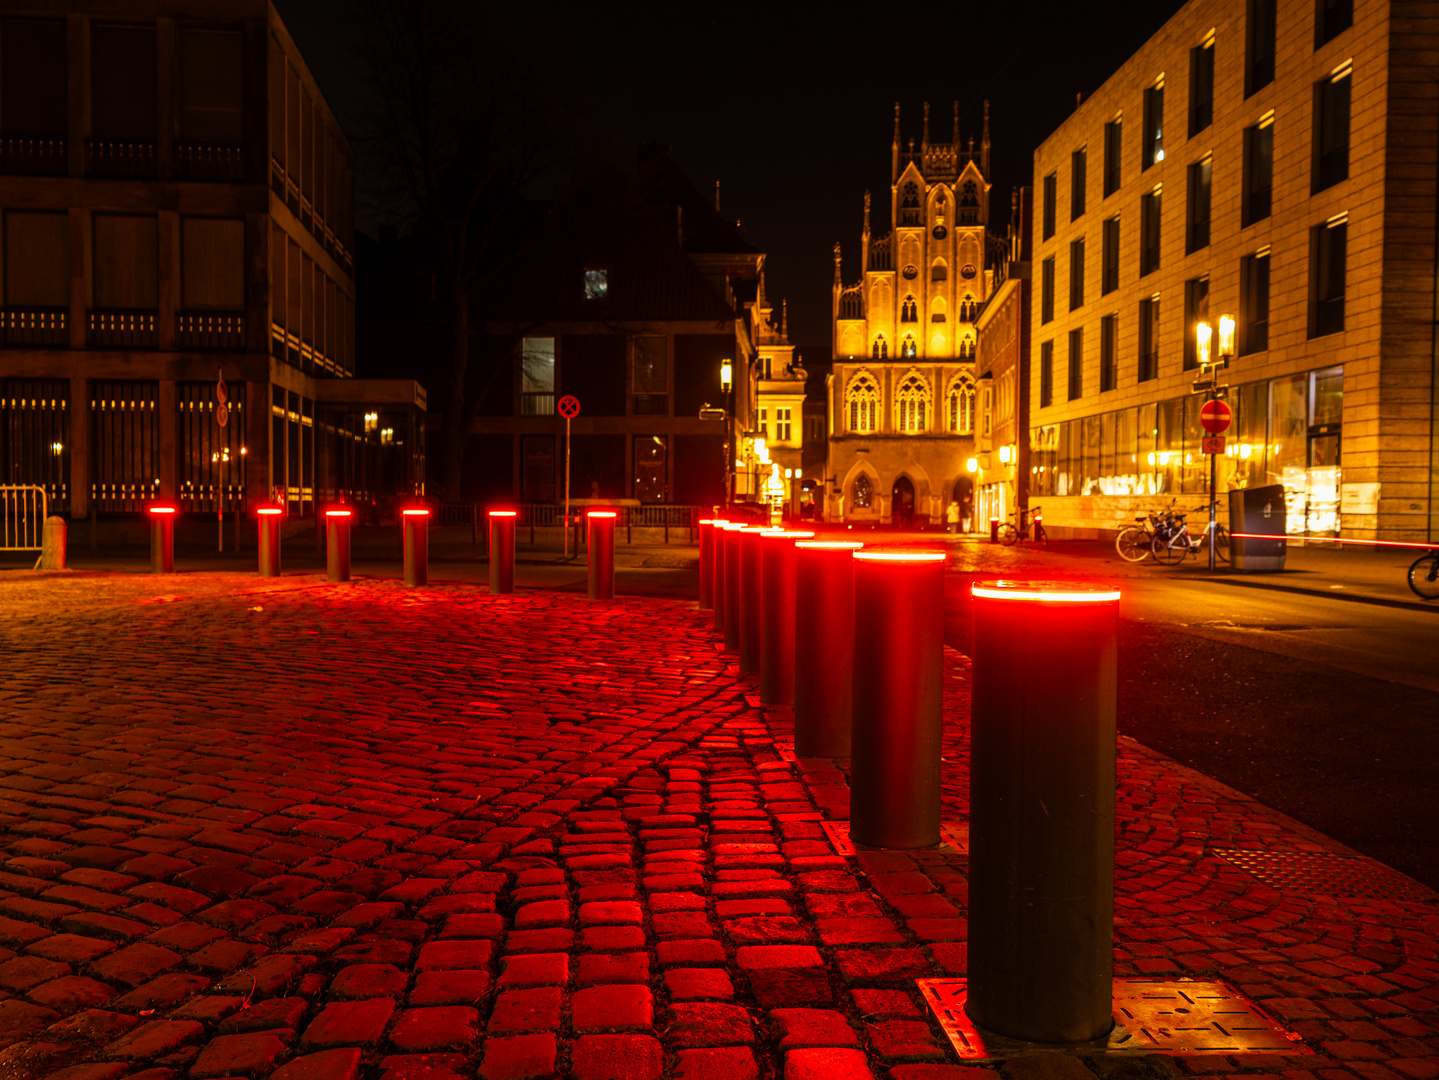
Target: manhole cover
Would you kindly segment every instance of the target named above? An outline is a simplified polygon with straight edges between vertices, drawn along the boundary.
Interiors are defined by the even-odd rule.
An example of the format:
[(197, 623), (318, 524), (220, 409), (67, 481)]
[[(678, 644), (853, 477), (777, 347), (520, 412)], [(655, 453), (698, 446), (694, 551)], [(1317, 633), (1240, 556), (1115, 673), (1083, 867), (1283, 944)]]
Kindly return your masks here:
[[(967, 855), (968, 847), (969, 827), (967, 821), (957, 823), (941, 823), (940, 833), (941, 837), (940, 852), (946, 854)], [(850, 823), (846, 821), (833, 821), (825, 820), (820, 823), (837, 854), (846, 857), (852, 857), (857, 853), (850, 836)]]
[(1280, 851), (1224, 848), (1212, 848), (1212, 853), (1274, 888), (1342, 898), (1393, 900), (1434, 903), (1437, 899), (1435, 893), (1397, 872), (1366, 859), (1321, 852)]
[[(1226, 983), (1116, 979), (1113, 983), (1114, 1028), (1103, 1052), (1230, 1055), (1246, 1053), (1287, 1054), (1312, 1054), (1297, 1034), (1284, 1028)], [(964, 1010), (968, 981), (963, 978), (917, 979), (922, 996), (935, 1014), (958, 1056), (972, 1061), (1032, 1051), (1035, 1045), (981, 1034)]]

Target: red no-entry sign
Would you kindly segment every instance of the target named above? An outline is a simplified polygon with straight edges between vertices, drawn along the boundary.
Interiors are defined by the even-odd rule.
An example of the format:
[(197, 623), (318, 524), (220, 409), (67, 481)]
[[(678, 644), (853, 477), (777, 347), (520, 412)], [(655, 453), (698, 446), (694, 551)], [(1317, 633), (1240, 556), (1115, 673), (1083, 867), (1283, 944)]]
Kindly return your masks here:
[(1216, 400), (1212, 400), (1205, 403), (1200, 410), (1200, 421), (1205, 430), (1214, 435), (1223, 433), (1230, 427), (1232, 419), (1232, 411), (1226, 403)]
[(558, 412), (567, 419), (571, 419), (580, 413), (580, 402), (574, 395), (566, 395), (560, 399), (557, 404)]

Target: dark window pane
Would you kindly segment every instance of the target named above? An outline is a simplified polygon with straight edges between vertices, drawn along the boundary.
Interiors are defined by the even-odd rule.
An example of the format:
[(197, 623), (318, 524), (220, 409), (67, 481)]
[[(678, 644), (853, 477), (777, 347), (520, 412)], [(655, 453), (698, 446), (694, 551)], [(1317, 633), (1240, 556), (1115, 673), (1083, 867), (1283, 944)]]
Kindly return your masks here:
[(1269, 256), (1265, 253), (1245, 257), (1241, 264), (1241, 294), (1238, 349), (1238, 355), (1246, 355), (1268, 349), (1269, 281)]
[(1071, 220), (1075, 220), (1085, 212), (1086, 206), (1086, 192), (1087, 150), (1081, 149), (1072, 153), (1071, 166)]
[(92, 133), (97, 140), (152, 140), (156, 138), (157, 116), (157, 46), (155, 26), (117, 26), (95, 25), (91, 37), (92, 90)]
[(1102, 318), (1100, 326), (1100, 391), (1105, 392), (1115, 389), (1117, 385), (1117, 351), (1118, 317), (1115, 313)]
[(1102, 274), (1101, 293), (1106, 294), (1118, 288), (1119, 280), (1119, 218), (1115, 217), (1105, 221), (1103, 226), (1102, 243)]
[(1042, 239), (1048, 239), (1054, 235), (1056, 224), (1056, 204), (1057, 178), (1053, 173), (1043, 178), (1042, 209)]
[(1106, 197), (1118, 190), (1121, 183), (1122, 141), (1122, 121), (1117, 119), (1106, 124), (1105, 129), (1105, 152), (1104, 193)]
[(1344, 327), (1345, 266), (1346, 258), (1347, 224), (1342, 222), (1332, 225), (1322, 226), (1316, 230), (1314, 278), (1315, 310), (1311, 337), (1342, 331)]
[(1201, 162), (1191, 165), (1189, 169), (1186, 253), (1192, 253), (1208, 246), (1210, 239), (1210, 217), (1212, 162), (1207, 158)]
[(1054, 315), (1055, 266), (1053, 257), (1043, 261), (1041, 269), (1041, 323), (1052, 322)]
[(1210, 126), (1213, 119), (1214, 67), (1214, 44), (1212, 40), (1191, 50), (1190, 59), (1190, 101), (1189, 134), (1191, 138)]
[(62, 20), (5, 19), (0, 26), (0, 125), (4, 135), (65, 139), (68, 131), (68, 59), (66, 23)]
[(1070, 330), (1068, 337), (1068, 400), (1078, 400), (1082, 395), (1083, 337), (1082, 329)]
[(1270, 216), (1272, 193), (1274, 123), (1271, 121), (1246, 129), (1244, 174), (1245, 194), (1243, 210), (1243, 225), (1247, 226)]
[(1053, 341), (1042, 343), (1040, 349), (1040, 372), (1039, 403), (1041, 407), (1047, 407), (1052, 404), (1053, 396)]
[(1248, 0), (1246, 23), (1246, 76), (1245, 97), (1249, 96), (1273, 81), (1275, 72), (1275, 55), (1277, 4), (1276, 0)]
[(1316, 48), (1326, 44), (1352, 25), (1353, 19), (1353, 0), (1317, 0), (1316, 25)]
[(1140, 301), (1139, 350), (1138, 380), (1142, 382), (1158, 377), (1158, 335), (1159, 301), (1157, 296)]
[(1162, 85), (1144, 90), (1144, 121), (1142, 151), (1142, 169), (1146, 169), (1163, 160), (1165, 155), (1163, 133), (1164, 111), (1164, 89)]
[(1351, 78), (1347, 72), (1341, 76), (1318, 83), (1316, 94), (1316, 155), (1313, 191), (1317, 192), (1348, 178)]
[(1141, 277), (1159, 269), (1160, 262), (1161, 192), (1156, 191), (1144, 196), (1141, 201)]
[(189, 29), (180, 31), (180, 139), (189, 142), (237, 145), (243, 140), (243, 41), (239, 31), (198, 30)]
[(1084, 305), (1085, 241), (1081, 238), (1070, 243), (1070, 291), (1069, 306), (1072, 311)]

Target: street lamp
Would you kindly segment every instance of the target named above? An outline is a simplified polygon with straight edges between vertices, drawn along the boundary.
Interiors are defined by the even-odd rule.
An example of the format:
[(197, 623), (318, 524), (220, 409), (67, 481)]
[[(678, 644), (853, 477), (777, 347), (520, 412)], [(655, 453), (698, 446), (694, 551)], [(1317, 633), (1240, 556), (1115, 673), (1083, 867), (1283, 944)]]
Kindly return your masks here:
[[(1193, 385), (1194, 393), (1204, 393), (1206, 402), (1216, 401), (1225, 396), (1226, 387), (1218, 384), (1215, 372), (1220, 368), (1226, 368), (1235, 350), (1235, 318), (1228, 313), (1220, 315), (1218, 329), (1218, 356), (1213, 356), (1214, 329), (1206, 320), (1196, 324), (1196, 354), (1200, 375)], [(1217, 454), (1211, 450), (1208, 454), (1210, 461), (1209, 493), (1208, 570), (1216, 570), (1217, 514)]]
[(735, 500), (735, 472), (732, 434), (734, 421), (733, 398), (733, 368), (731, 359), (725, 358), (721, 361), (720, 374), (721, 389), (726, 394), (725, 417), (724, 455), (726, 474), (726, 503), (733, 504)]
[(1219, 322), (1219, 355), (1221, 363), (1227, 366), (1228, 359), (1235, 355), (1235, 320), (1233, 316), (1228, 314), (1221, 314)]

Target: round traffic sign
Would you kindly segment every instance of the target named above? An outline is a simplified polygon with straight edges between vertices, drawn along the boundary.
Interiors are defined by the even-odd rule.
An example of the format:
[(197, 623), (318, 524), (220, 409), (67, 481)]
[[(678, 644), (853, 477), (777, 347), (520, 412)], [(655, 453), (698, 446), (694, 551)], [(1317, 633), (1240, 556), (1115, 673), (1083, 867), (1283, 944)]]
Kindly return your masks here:
[(216, 390), (216, 397), (217, 401), (223, 404), (228, 402), (228, 389), (224, 380), (220, 378), (217, 383)]
[(1229, 429), (1232, 419), (1232, 410), (1224, 401), (1212, 400), (1205, 403), (1200, 410), (1200, 421), (1205, 430), (1212, 434), (1221, 434)]
[(218, 403), (215, 411), (215, 415), (218, 426), (222, 428), (227, 426), (229, 414), (229, 406), (224, 400)]
[(557, 406), (559, 414), (567, 419), (576, 417), (580, 412), (580, 402), (574, 395), (567, 395), (559, 399)]

